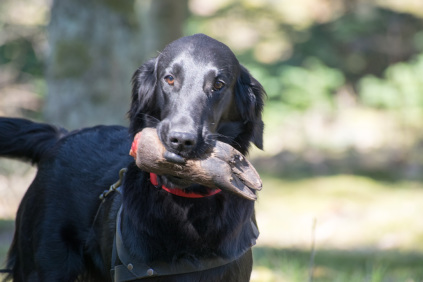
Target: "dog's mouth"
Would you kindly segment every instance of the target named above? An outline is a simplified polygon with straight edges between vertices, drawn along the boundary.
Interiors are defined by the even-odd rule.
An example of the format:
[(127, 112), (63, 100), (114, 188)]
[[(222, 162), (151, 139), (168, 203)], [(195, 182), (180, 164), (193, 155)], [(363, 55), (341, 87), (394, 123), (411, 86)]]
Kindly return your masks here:
[(131, 147), (130, 155), (135, 158), (136, 164), (139, 168), (150, 173), (150, 179), (152, 184), (158, 187), (161, 187), (171, 193), (175, 191), (189, 191), (193, 193), (199, 193), (196, 191), (208, 190), (207, 195), (214, 195), (217, 191), (225, 190), (232, 193), (249, 200), (256, 200), (255, 191), (261, 190), (262, 183), (258, 174), (254, 168), (241, 153), (226, 143), (216, 141), (210, 152), (205, 152), (204, 157), (200, 159), (192, 158), (185, 158), (177, 153), (168, 151), (159, 139), (156, 130), (152, 128), (145, 128), (135, 136), (134, 140)]
[[(158, 181), (163, 185), (171, 189), (182, 189), (188, 192), (193, 192), (202, 194), (206, 194), (209, 190), (213, 188), (203, 186), (195, 183), (187, 179), (181, 177), (169, 175), (162, 175), (158, 177)], [(181, 156), (175, 153), (166, 150), (163, 156), (168, 162), (184, 165), (187, 159)]]
[(186, 160), (184, 157), (179, 154), (171, 152), (167, 150), (166, 150), (163, 155), (164, 158), (168, 161), (172, 163), (179, 164), (185, 164)]

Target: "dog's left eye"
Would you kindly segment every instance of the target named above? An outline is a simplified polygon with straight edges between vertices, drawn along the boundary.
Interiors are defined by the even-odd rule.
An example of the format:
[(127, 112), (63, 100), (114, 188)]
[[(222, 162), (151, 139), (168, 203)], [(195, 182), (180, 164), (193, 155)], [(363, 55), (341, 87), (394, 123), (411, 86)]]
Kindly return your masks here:
[(171, 75), (166, 75), (168, 76), (164, 77), (164, 79), (166, 82), (167, 83), (172, 86), (174, 85), (174, 80), (175, 80), (173, 76)]
[(217, 91), (223, 88), (225, 84), (221, 81), (216, 81), (213, 86), (212, 91)]

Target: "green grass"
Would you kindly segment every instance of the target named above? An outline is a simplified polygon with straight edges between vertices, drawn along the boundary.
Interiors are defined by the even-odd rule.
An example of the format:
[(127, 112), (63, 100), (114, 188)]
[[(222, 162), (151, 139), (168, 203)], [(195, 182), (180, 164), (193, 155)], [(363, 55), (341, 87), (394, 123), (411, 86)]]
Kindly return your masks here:
[[(252, 281), (310, 281), (310, 250), (313, 237), (315, 241), (315, 255), (312, 281), (368, 281), (372, 282), (385, 281), (423, 281), (423, 222), (421, 218), (423, 211), (423, 184), (418, 182), (397, 182), (393, 183), (377, 181), (369, 178), (350, 175), (342, 175), (303, 179), (294, 181), (281, 179), (277, 177), (261, 174), (264, 185), (257, 203), (257, 218), (261, 234), (257, 245), (254, 249), (255, 264)], [(312, 228), (315, 220), (316, 226)]]
[[(347, 282), (364, 281), (374, 282), (391, 281), (399, 282), (404, 281), (423, 281), (423, 254), (409, 252), (387, 251), (318, 250), (315, 257), (312, 280), (317, 282), (332, 281), (343, 281)], [(299, 281), (309, 281), (310, 277), (310, 269), (309, 265), (310, 255), (309, 251), (298, 249), (288, 249), (264, 247), (258, 247), (254, 249), (254, 269), (252, 277), (252, 281), (290, 281), (294, 282)]]
[(416, 182), (407, 182), (387, 183), (373, 180), (368, 178), (349, 175), (343, 175), (305, 179), (296, 181), (287, 181), (264, 175), (263, 180), (264, 186), (257, 203), (257, 217), (261, 233), (260, 243), (269, 246), (274, 246), (290, 248), (309, 248), (311, 241), (313, 220), (317, 221), (315, 233), (317, 247), (329, 249), (349, 249), (362, 248), (397, 249), (405, 251), (423, 250), (423, 222), (420, 215), (423, 214), (423, 184)]

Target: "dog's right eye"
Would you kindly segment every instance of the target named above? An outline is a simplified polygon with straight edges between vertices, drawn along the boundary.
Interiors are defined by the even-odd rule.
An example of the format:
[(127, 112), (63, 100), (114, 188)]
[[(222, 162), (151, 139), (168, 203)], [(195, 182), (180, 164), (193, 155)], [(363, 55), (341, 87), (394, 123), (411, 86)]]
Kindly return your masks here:
[(172, 75), (168, 75), (164, 77), (164, 79), (166, 82), (167, 83), (172, 86), (174, 85), (174, 77)]

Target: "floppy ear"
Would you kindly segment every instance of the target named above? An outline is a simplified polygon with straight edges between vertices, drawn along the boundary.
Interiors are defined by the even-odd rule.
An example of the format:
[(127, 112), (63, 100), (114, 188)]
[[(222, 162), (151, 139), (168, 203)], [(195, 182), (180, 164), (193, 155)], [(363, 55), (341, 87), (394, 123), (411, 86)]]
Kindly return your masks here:
[(262, 120), (263, 100), (266, 94), (264, 89), (260, 83), (253, 77), (245, 67), (241, 66), (241, 70), (237, 82), (235, 92), (235, 97), (237, 108), (241, 117), (244, 121), (244, 128), (249, 134), (249, 141), (253, 142), (259, 149), (263, 149), (263, 133), (264, 125)]
[(146, 126), (146, 122), (153, 117), (153, 118), (157, 118), (158, 110), (156, 106), (156, 98), (155, 94), (156, 88), (156, 58), (149, 60), (136, 70), (132, 78), (132, 100), (128, 116), (130, 120), (129, 132), (133, 135)]

